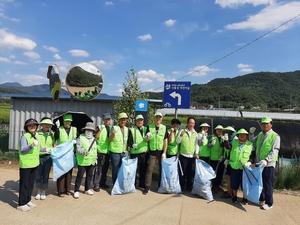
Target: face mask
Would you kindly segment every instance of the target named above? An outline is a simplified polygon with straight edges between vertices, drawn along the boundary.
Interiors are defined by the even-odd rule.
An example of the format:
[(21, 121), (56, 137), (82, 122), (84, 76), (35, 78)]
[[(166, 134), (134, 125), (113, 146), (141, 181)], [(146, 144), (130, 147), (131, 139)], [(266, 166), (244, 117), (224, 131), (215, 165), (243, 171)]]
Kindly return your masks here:
[(87, 130), (86, 129), (85, 134), (87, 138), (92, 138), (93, 135), (93, 131), (89, 130)]

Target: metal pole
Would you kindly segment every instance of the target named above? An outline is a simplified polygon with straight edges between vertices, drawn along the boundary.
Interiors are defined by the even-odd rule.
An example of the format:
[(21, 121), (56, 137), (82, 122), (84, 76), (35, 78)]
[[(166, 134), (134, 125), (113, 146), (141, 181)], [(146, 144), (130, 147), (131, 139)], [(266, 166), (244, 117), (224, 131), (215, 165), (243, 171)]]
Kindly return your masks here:
[(175, 117), (177, 120), (177, 110), (179, 109), (175, 108)]

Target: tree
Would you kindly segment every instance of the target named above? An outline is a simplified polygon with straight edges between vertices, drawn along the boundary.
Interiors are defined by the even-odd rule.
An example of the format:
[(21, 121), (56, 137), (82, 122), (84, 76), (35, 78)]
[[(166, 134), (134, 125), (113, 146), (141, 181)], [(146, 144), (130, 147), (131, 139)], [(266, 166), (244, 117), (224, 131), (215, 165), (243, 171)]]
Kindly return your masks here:
[(127, 76), (126, 77), (126, 82), (123, 83), (123, 89), (122, 96), (116, 101), (114, 105), (115, 118), (117, 121), (117, 115), (122, 112), (128, 113), (127, 114), (129, 118), (127, 124), (130, 128), (134, 123), (135, 113), (135, 104), (136, 100), (144, 100), (148, 99), (148, 94), (142, 92), (139, 86), (138, 81), (138, 75), (133, 68), (132, 69), (131, 67), (130, 72), (126, 71)]

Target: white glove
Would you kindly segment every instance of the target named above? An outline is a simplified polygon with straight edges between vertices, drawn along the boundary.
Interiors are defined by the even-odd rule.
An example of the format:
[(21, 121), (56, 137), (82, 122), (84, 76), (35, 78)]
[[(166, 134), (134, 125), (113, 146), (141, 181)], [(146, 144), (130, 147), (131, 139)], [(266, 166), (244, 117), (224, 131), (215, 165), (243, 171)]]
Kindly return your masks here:
[(114, 125), (112, 132), (115, 133), (116, 133), (120, 131), (120, 128), (115, 126)]
[(134, 143), (132, 146), (132, 148), (137, 149), (138, 145), (139, 144)]
[(203, 131), (203, 136), (207, 137), (208, 135), (208, 133), (204, 132)]
[(203, 136), (200, 132), (198, 135), (198, 140), (202, 139)]
[(166, 159), (166, 154), (164, 152), (161, 156), (162, 161), (164, 159)]
[(265, 160), (261, 160), (260, 163), (263, 167), (267, 166), (267, 161)]
[(227, 158), (224, 162), (225, 168), (227, 168), (229, 161)]
[(224, 156), (221, 156), (218, 161), (220, 162), (224, 160)]
[(33, 146), (33, 147), (38, 145), (38, 140), (35, 139), (32, 144)]
[(152, 135), (151, 131), (150, 133), (149, 131), (146, 135), (146, 137), (150, 138)]
[(175, 129), (173, 128), (170, 129), (172, 133), (173, 133)]
[(123, 157), (130, 158), (129, 152), (127, 151), (125, 151), (125, 156)]
[(229, 140), (228, 133), (225, 133), (224, 136), (224, 141), (228, 141)]
[(105, 125), (101, 124), (103, 125), (100, 125), (99, 130), (101, 130), (105, 129)]
[(51, 152), (52, 148), (46, 148), (46, 152), (48, 153)]
[(180, 136), (183, 136), (185, 134), (185, 130), (182, 130)]
[(251, 166), (251, 162), (246, 162), (244, 165), (244, 167), (250, 167)]
[(214, 138), (211, 142), (211, 146), (214, 146), (216, 144), (216, 140)]
[(75, 138), (72, 142), (74, 143), (72, 144), (77, 144), (77, 142)]
[(88, 156), (89, 152), (90, 151), (85, 151), (84, 154), (86, 156)]
[(249, 130), (250, 135), (251, 134), (254, 134), (255, 130), (256, 132), (256, 127), (251, 127)]
[(58, 128), (60, 127), (60, 121), (58, 119), (55, 123)]

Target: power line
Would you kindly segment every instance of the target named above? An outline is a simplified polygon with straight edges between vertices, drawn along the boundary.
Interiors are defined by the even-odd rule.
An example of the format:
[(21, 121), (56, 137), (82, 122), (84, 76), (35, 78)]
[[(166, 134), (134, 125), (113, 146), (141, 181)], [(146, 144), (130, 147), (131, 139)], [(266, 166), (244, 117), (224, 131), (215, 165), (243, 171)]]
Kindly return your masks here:
[[(182, 80), (182, 79), (192, 75), (193, 74), (198, 72), (224, 59), (237, 52), (250, 45), (264, 37), (277, 30), (281, 27), (285, 25), (295, 19), (300, 16), (300, 14), (297, 15), (283, 23), (277, 27), (271, 30), (255, 39), (251, 41), (239, 48), (233, 51), (218, 59), (204, 66), (203, 66), (199, 69), (191, 72), (186, 75), (175, 80), (176, 81)], [(156, 90), (161, 88), (164, 86), (161, 86), (157, 88), (153, 90)]]

